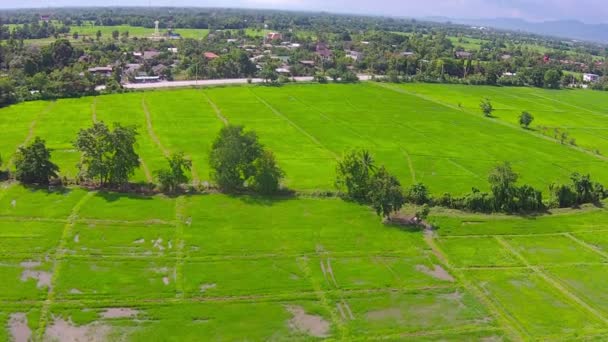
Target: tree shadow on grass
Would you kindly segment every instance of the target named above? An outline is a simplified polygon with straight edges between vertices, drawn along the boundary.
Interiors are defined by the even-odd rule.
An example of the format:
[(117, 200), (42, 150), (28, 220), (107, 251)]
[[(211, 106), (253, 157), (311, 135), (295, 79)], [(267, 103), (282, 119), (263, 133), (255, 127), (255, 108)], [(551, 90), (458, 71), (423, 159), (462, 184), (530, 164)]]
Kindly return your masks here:
[(112, 203), (124, 198), (130, 199), (143, 200), (152, 200), (154, 196), (150, 195), (130, 193), (123, 193), (107, 191), (104, 190), (99, 192), (94, 196), (102, 198), (107, 202)]
[(27, 184), (21, 184), (21, 186), (31, 192), (41, 193), (45, 193), (48, 195), (67, 195), (74, 191), (70, 188), (63, 186), (56, 186)]

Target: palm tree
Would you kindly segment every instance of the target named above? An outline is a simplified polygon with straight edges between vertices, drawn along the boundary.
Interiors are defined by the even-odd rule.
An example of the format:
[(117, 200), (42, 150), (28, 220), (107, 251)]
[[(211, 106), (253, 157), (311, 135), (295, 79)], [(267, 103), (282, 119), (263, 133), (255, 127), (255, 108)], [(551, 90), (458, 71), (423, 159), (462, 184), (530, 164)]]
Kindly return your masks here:
[(374, 161), (373, 157), (369, 151), (367, 150), (361, 150), (360, 153), (361, 162), (365, 168), (366, 172), (374, 171), (376, 170), (376, 166), (374, 165)]

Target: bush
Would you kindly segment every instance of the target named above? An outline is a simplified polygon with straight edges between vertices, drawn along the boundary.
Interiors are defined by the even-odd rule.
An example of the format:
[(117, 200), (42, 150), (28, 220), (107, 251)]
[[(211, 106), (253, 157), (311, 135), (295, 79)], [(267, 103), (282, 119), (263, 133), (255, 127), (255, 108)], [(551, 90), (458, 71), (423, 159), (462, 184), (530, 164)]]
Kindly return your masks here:
[(428, 190), (425, 185), (421, 183), (418, 183), (411, 186), (408, 191), (406, 197), (407, 201), (418, 205), (427, 204), (431, 201), (430, 200)]

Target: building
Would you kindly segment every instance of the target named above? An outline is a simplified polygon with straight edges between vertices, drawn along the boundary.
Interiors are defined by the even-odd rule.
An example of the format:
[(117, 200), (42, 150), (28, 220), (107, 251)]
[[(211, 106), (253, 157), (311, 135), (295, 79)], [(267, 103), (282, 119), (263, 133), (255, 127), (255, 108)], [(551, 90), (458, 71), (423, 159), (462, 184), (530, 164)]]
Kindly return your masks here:
[(108, 77), (112, 75), (113, 69), (111, 66), (106, 66), (108, 67), (97, 67), (89, 68), (88, 71), (89, 72), (95, 75), (98, 75)]
[(586, 73), (583, 76), (583, 80), (584, 82), (588, 82), (592, 83), (597, 82), (599, 81), (600, 77), (599, 75)]
[(144, 60), (150, 60), (155, 58), (160, 55), (160, 52), (159, 52), (155, 50), (147, 50), (149, 51), (144, 51), (142, 56)]
[(220, 56), (212, 52), (206, 52), (204, 53), (203, 54), (204, 58), (211, 60), (219, 58)]
[(346, 57), (351, 59), (356, 62), (357, 62), (363, 59), (363, 53), (356, 51), (352, 51), (346, 51)]
[(282, 34), (281, 33), (273, 32), (269, 32), (266, 36), (266, 40), (269, 41), (273, 41), (282, 40), (283, 38)]
[(318, 43), (316, 47), (316, 53), (320, 58), (320, 59), (325, 61), (330, 60), (332, 56), (332, 52), (331, 51), (328, 47), (326, 43)]
[(178, 48), (170, 47), (172, 48), (167, 48), (168, 51), (174, 54), (178, 53)]
[(45, 15), (40, 15), (40, 21), (42, 21), (49, 22), (51, 18), (51, 15), (47, 14), (43, 14)]
[(151, 83), (160, 81), (160, 76), (135, 76), (134, 79), (135, 83)]
[(470, 59), (472, 57), (472, 53), (464, 51), (457, 51), (455, 54), (456, 58), (463, 59)]

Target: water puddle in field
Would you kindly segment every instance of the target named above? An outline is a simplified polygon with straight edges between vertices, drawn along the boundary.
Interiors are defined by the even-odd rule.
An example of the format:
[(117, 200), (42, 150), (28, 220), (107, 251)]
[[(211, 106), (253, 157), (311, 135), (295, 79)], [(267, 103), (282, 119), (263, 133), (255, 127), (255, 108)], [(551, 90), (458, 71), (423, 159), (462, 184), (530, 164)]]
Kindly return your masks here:
[(40, 267), (41, 263), (37, 261), (25, 261), (20, 263), (20, 266), (24, 268), (21, 274), (20, 281), (25, 282), (29, 280), (29, 279), (33, 279), (37, 281), (37, 287), (42, 288), (46, 287), (50, 289), (51, 287), (51, 273), (46, 271), (34, 270), (33, 268)]
[(72, 294), (82, 294), (83, 292), (75, 288), (71, 288), (73, 289), (70, 289), (69, 293)]
[(67, 321), (59, 318), (55, 318), (51, 325), (48, 326), (46, 330), (44, 340), (47, 341), (63, 341), (78, 342), (82, 341), (93, 342), (100, 342), (108, 340), (108, 336), (111, 331), (109, 326), (95, 322), (85, 325), (77, 326), (70, 320)]
[(101, 317), (106, 318), (132, 318), (137, 316), (139, 312), (140, 311), (130, 308), (107, 308), (101, 315)]
[(303, 332), (311, 336), (318, 337), (327, 337), (330, 329), (330, 324), (320, 316), (313, 315), (307, 314), (303, 308), (299, 306), (289, 306), (286, 308), (293, 316), (289, 323), (290, 328), (294, 329), (294, 330)]
[(416, 265), (416, 270), (420, 272), (424, 273), (437, 279), (446, 281), (453, 282), (455, 281), (453, 277), (444, 269), (441, 266), (437, 265), (433, 265), (433, 270), (428, 267), (424, 265)]
[(30, 340), (32, 333), (27, 323), (27, 317), (25, 313), (14, 313), (10, 315), (9, 324), (9, 328), (10, 336), (12, 337), (12, 341), (17, 342), (27, 342)]
[(74, 241), (75, 243), (79, 243), (79, 234), (76, 234), (74, 237)]
[(165, 285), (169, 285), (170, 281), (169, 277), (166, 276), (162, 278), (162, 280), (164, 284)]

